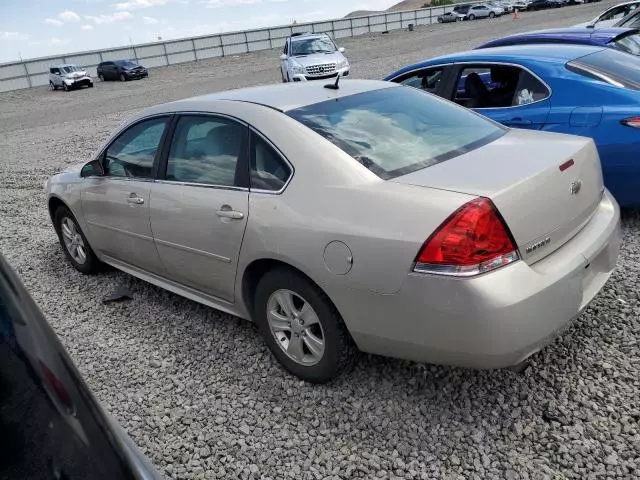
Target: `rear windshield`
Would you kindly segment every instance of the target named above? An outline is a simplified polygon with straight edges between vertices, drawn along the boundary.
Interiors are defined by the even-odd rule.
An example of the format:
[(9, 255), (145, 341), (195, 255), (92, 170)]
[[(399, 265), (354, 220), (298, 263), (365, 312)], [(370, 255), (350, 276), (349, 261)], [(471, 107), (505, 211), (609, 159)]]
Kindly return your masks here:
[(480, 147), (504, 135), (505, 128), (476, 114), (437, 97), (410, 87), (394, 87), (376, 90), (328, 101), (289, 111), (289, 115), (333, 143), (381, 178), (390, 179), (445, 161)]
[(135, 63), (131, 61), (123, 60), (119, 61), (115, 61), (114, 63), (117, 65), (124, 67), (135, 67), (139, 66)]
[(612, 49), (605, 49), (571, 61), (566, 65), (568, 69), (580, 74), (601, 80), (615, 86), (636, 90), (640, 90), (640, 58), (635, 56)]

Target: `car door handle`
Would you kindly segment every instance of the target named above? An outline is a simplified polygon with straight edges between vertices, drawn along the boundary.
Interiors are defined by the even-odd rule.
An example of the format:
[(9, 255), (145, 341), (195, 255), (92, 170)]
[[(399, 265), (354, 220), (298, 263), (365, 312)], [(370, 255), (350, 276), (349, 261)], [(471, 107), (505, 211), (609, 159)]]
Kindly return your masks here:
[(514, 127), (521, 126), (528, 126), (532, 125), (532, 121), (517, 117), (518, 118), (513, 118), (506, 121), (505, 124), (509, 126), (516, 126)]
[(218, 217), (237, 220), (244, 218), (244, 213), (238, 211), (232, 210), (229, 205), (223, 205), (220, 210), (217, 211), (216, 214)]
[(143, 198), (138, 196), (134, 193), (131, 193), (127, 199), (127, 202), (131, 204), (135, 204), (139, 205), (144, 204), (144, 200)]

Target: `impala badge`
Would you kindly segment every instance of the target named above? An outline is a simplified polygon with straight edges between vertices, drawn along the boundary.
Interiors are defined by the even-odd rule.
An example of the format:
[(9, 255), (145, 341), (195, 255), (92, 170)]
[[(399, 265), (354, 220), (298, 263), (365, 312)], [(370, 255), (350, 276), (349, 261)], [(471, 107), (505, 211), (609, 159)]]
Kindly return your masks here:
[(570, 193), (573, 195), (575, 195), (579, 193), (581, 189), (582, 183), (580, 180), (575, 180), (577, 181), (572, 182), (570, 186)]
[(551, 242), (551, 238), (550, 237), (546, 237), (546, 238), (533, 244), (526, 247), (526, 254), (528, 255), (539, 250), (544, 247), (548, 246)]

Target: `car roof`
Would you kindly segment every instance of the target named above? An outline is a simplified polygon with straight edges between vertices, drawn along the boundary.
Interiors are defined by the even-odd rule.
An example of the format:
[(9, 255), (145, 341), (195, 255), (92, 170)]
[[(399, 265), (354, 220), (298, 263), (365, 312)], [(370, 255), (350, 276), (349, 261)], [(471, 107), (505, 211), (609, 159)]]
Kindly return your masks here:
[(580, 27), (572, 27), (568, 28), (564, 28), (537, 30), (511, 35), (490, 41), (477, 48), (483, 48), (500, 45), (501, 42), (511, 41), (517, 39), (542, 39), (546, 38), (553, 39), (576, 40), (587, 41), (596, 45), (605, 45), (616, 38), (630, 34), (640, 32), (640, 30), (635, 28), (615, 27), (596, 28)]
[(194, 97), (167, 103), (146, 109), (144, 115), (180, 111), (189, 111), (196, 102), (199, 109), (206, 111), (209, 104), (214, 112), (216, 101), (234, 101), (258, 104), (284, 112), (330, 100), (334, 100), (360, 93), (388, 88), (398, 87), (400, 85), (377, 80), (351, 80), (341, 79), (337, 90), (324, 88), (325, 85), (334, 83), (336, 79), (330, 79), (326, 81), (312, 81), (270, 85), (231, 90)]

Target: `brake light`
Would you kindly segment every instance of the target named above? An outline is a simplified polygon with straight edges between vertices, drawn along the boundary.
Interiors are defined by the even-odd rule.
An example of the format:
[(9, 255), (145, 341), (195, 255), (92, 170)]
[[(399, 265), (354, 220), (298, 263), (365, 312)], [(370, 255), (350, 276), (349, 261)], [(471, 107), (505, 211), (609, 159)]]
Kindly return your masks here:
[(479, 197), (465, 204), (452, 214), (427, 240), (418, 254), (414, 268), (414, 272), (459, 276), (471, 276), (487, 272), (518, 260), (519, 256), (513, 239), (505, 223), (490, 199)]
[(637, 117), (633, 117), (627, 118), (621, 121), (621, 124), (634, 128), (636, 128), (640, 129), (640, 116), (635, 116)]

